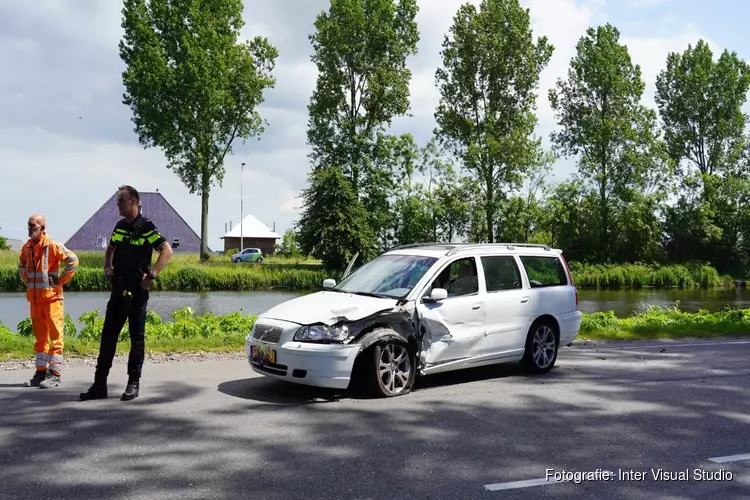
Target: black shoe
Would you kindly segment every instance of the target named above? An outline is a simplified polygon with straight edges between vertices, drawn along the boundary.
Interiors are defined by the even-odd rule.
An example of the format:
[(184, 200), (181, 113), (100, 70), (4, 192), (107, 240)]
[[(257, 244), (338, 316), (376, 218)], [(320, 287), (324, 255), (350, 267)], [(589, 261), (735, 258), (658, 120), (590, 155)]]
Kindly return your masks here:
[(121, 399), (123, 401), (127, 401), (135, 399), (139, 396), (139, 380), (129, 380), (124, 393), (122, 394)]
[(106, 384), (102, 384), (94, 383), (88, 390), (87, 392), (81, 393), (79, 397), (81, 401), (84, 401), (98, 399), (104, 399), (108, 397), (108, 390)]
[(47, 370), (36, 370), (32, 378), (24, 383), (24, 387), (39, 387), (42, 381), (46, 380), (47, 374)]

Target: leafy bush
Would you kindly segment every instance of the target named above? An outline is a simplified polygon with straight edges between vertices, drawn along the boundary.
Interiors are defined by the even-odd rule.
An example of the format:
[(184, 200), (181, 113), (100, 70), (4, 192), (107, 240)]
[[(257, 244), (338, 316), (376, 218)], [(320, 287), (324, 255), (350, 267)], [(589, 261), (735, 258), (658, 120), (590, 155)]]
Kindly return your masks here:
[[(297, 290), (311, 290), (320, 288), (323, 280), (329, 276), (319, 267), (315, 269), (300, 269), (283, 266), (276, 267), (256, 265), (249, 266), (238, 265), (232, 268), (204, 266), (168, 266), (152, 285), (152, 290), (161, 291), (187, 291), (216, 290), (237, 291), (281, 288)], [(110, 287), (101, 269), (80, 267), (74, 277), (64, 289), (74, 291), (108, 291)], [(13, 292), (25, 290), (16, 267), (4, 266), (0, 268), (0, 291)]]
[[(617, 318), (612, 311), (583, 315), (580, 339), (640, 339), (733, 336), (738, 335), (750, 335), (750, 309), (727, 309), (716, 312), (701, 311), (690, 313), (680, 310), (678, 305), (670, 308), (652, 306), (633, 316), (625, 318)], [(173, 312), (171, 321), (165, 321), (152, 311), (147, 312), (146, 327), (146, 350), (152, 352), (241, 351), (247, 334), (251, 331), (257, 317), (253, 315), (244, 315), (239, 312), (223, 315), (208, 313), (198, 316), (188, 307)], [(79, 322), (84, 325), (79, 332), (71, 320), (66, 317), (66, 356), (78, 354), (95, 356), (98, 350), (104, 320), (97, 309), (80, 315)], [(25, 330), (20, 335), (12, 332), (0, 322), (0, 354), (6, 358), (29, 358), (33, 356), (33, 337)], [(118, 353), (125, 353), (129, 348), (129, 335), (127, 321), (119, 334)], [(27, 324), (23, 321), (18, 326), (28, 330)]]
[(603, 265), (595, 264), (584, 264), (573, 262), (569, 265), (575, 285), (584, 288), (600, 288), (615, 289), (625, 287), (640, 289), (645, 287), (662, 288), (701, 288), (734, 286), (734, 282), (731, 277), (721, 276), (715, 268), (703, 264), (652, 266), (640, 264)]
[[(153, 310), (148, 311), (146, 321), (146, 348), (148, 352), (236, 351), (243, 349), (245, 336), (251, 331), (256, 319), (256, 315), (244, 315), (239, 312), (219, 316), (209, 313), (197, 316), (190, 307), (174, 311), (171, 321), (164, 321)], [(83, 325), (80, 331), (76, 331), (76, 325), (71, 321), (66, 323), (65, 356), (80, 355), (95, 356), (98, 351), (104, 320), (97, 309), (80, 315), (79, 320)], [(28, 359), (33, 357), (33, 335), (14, 333), (0, 323), (0, 353), (5, 359), (14, 358)], [(122, 354), (129, 350), (129, 334), (127, 320), (120, 333), (117, 352)], [(26, 323), (23, 321), (18, 325), (27, 328)]]
[[(23, 336), (28, 337), (33, 337), (34, 335), (32, 325), (31, 318), (26, 318), (17, 324), (17, 333)], [(76, 326), (69, 314), (66, 311), (64, 318), (64, 328), (63, 333), (65, 337), (75, 335), (76, 331)]]
[[(236, 268), (237, 264), (231, 263), (231, 255), (240, 249), (234, 249), (221, 254), (212, 254), (209, 262), (201, 264), (199, 254), (176, 252), (170, 260), (170, 267), (201, 266), (213, 267), (217, 266)], [(286, 256), (277, 254), (278, 255), (264, 255), (264, 264), (288, 265), (303, 262), (309, 265), (320, 265), (320, 261), (305, 255)], [(87, 252), (76, 252), (80, 267), (103, 269), (104, 257), (104, 252), (85, 251)], [(18, 251), (0, 250), (0, 266), (11, 266), (15, 268), (18, 262)], [(153, 257), (153, 263), (157, 258), (156, 252)]]
[[(225, 339), (234, 338), (239, 335), (243, 337), (251, 331), (257, 316), (255, 315), (246, 316), (239, 312), (217, 316), (212, 313), (196, 316), (192, 308), (187, 307), (175, 311), (172, 315), (172, 321), (163, 321), (161, 317), (152, 310), (147, 311), (146, 324), (146, 340), (183, 339)], [(96, 309), (87, 313), (82, 314), (79, 320), (84, 326), (81, 331), (74, 334), (77, 338), (88, 341), (99, 341), (104, 323), (104, 318), (100, 316), (100, 311)], [(124, 341), (129, 340), (129, 326), (127, 320), (120, 333), (119, 340)]]
[(665, 338), (708, 337), (731, 335), (750, 335), (750, 309), (727, 308), (716, 312), (702, 310), (692, 313), (680, 310), (679, 303), (672, 307), (649, 306), (645, 310), (627, 318), (616, 318), (613, 312), (584, 314), (581, 329), (581, 337), (590, 338), (636, 339)]

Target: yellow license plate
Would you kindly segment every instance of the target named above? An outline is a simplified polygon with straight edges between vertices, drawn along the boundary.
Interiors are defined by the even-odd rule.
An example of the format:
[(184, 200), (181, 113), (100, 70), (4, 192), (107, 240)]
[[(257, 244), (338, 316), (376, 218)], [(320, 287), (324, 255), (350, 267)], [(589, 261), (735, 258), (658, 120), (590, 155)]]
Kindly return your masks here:
[(265, 347), (260, 348), (257, 346), (251, 346), (251, 356), (254, 361), (262, 363), (269, 363), (276, 364), (276, 351)]

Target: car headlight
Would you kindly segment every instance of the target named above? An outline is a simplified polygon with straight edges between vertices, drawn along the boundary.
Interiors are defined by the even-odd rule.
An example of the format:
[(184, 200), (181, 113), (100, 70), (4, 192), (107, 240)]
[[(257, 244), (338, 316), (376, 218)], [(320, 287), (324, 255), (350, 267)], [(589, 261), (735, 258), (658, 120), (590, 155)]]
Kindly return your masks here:
[(298, 329), (294, 336), (294, 340), (298, 341), (317, 342), (342, 342), (354, 333), (348, 325), (329, 326), (323, 325), (314, 325), (310, 326), (304, 326)]

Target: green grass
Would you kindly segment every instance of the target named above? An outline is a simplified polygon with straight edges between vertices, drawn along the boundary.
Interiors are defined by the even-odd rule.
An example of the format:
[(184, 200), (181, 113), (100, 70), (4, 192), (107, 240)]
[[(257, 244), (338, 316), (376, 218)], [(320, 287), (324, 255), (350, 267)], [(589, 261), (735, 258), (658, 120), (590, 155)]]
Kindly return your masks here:
[[(245, 336), (251, 331), (257, 315), (244, 315), (240, 312), (219, 316), (209, 313), (197, 317), (189, 307), (175, 312), (171, 321), (165, 321), (152, 311), (148, 312), (146, 328), (146, 344), (148, 353), (215, 352), (224, 352), (237, 351), (243, 349)], [(104, 319), (98, 309), (82, 315), (78, 320), (85, 325), (78, 332), (70, 316), (66, 317), (65, 340), (64, 352), (66, 357), (97, 356)], [(15, 359), (30, 359), (33, 355), (34, 338), (28, 318), (18, 325), (16, 334), (0, 322), (0, 361)], [(129, 351), (129, 338), (127, 322), (120, 334), (117, 351), (120, 355)]]
[[(321, 269), (314, 270), (283, 267), (268, 267), (260, 265), (246, 266), (240, 265), (234, 268), (191, 266), (168, 266), (151, 286), (154, 291), (237, 291), (283, 289), (294, 290), (307, 290), (320, 289), (324, 279), (330, 276)], [(76, 291), (106, 291), (110, 289), (101, 268), (80, 267), (70, 283), (66, 285), (65, 290)], [(25, 290), (16, 266), (0, 266), (0, 292), (21, 292)]]
[[(234, 268), (238, 266), (257, 266), (258, 264), (250, 263), (232, 264), (230, 255), (211, 255), (207, 263), (201, 264), (197, 253), (182, 253), (176, 252), (170, 260), (170, 266), (178, 267), (195, 266), (224, 266)], [(318, 268), (322, 265), (320, 260), (303, 256), (295, 257), (289, 257), (278, 255), (264, 256), (264, 261), (261, 266), (288, 266), (300, 268)], [(81, 267), (103, 268), (104, 260), (104, 252), (76, 252)], [(0, 266), (18, 266), (18, 252), (4, 250), (0, 250)], [(156, 261), (157, 257), (155, 253), (152, 261)]]
[[(152, 286), (152, 290), (161, 291), (234, 291), (279, 289), (300, 290), (321, 289), (323, 279), (330, 277), (323, 269), (319, 261), (311, 259), (270, 256), (261, 264), (249, 263), (232, 263), (229, 256), (214, 256), (205, 264), (200, 264), (197, 254), (175, 254), (167, 267)], [(103, 252), (83, 252), (78, 255), (80, 264), (77, 273), (65, 289), (73, 291), (105, 291), (110, 289), (103, 273)], [(0, 251), (0, 292), (19, 292), (25, 290), (17, 268), (18, 253), (7, 251)]]
[[(174, 256), (165, 270), (153, 286), (153, 290), (168, 291), (230, 291), (275, 289), (306, 290), (320, 289), (323, 279), (330, 277), (323, 269), (319, 260), (268, 255), (261, 264), (249, 263), (232, 263), (228, 255), (212, 256), (207, 263), (201, 264), (196, 254), (178, 254)], [(662, 266), (637, 264), (597, 265), (572, 262), (570, 266), (574, 282), (579, 288), (617, 289), (622, 288), (679, 288), (683, 289), (696, 288), (734, 287), (734, 280), (728, 276), (721, 276), (715, 268), (700, 263)], [(66, 289), (78, 291), (108, 291), (108, 285), (102, 274), (103, 252), (83, 252), (79, 254), (80, 264), (79, 271)], [(17, 270), (17, 252), (0, 251), (0, 291), (25, 291)]]
[[(589, 314), (584, 315), (579, 339), (635, 340), (734, 337), (750, 335), (750, 309), (729, 309), (717, 312), (700, 311), (695, 313), (681, 311), (678, 306), (669, 308), (651, 307), (643, 312), (627, 318), (617, 318), (613, 312)], [(175, 311), (170, 321), (165, 321), (152, 311), (148, 313), (146, 329), (146, 350), (150, 353), (227, 352), (237, 352), (243, 350), (245, 336), (250, 332), (256, 319), (256, 315), (243, 315), (238, 312), (220, 316), (209, 313), (197, 317), (190, 308)], [(66, 317), (65, 340), (65, 357), (96, 357), (104, 319), (99, 316), (99, 309), (81, 315), (78, 322), (84, 325), (79, 331), (70, 317)], [(17, 325), (15, 333), (0, 323), (0, 360), (29, 359), (33, 357), (33, 337), (28, 318)], [(117, 352), (121, 354), (127, 353), (129, 348), (127, 323), (121, 333)]]
[(637, 289), (649, 287), (656, 288), (695, 288), (734, 287), (734, 282), (731, 276), (721, 276), (715, 268), (704, 264), (670, 265), (618, 264), (608, 265), (584, 264), (572, 262), (570, 266), (573, 279), (576, 285), (582, 288), (597, 288), (604, 289), (633, 288)]
[(746, 336), (750, 335), (750, 309), (737, 309), (729, 308), (716, 312), (710, 312), (703, 310), (693, 313), (680, 310), (679, 303), (673, 307), (650, 306), (646, 310), (625, 318), (617, 318), (613, 311), (588, 314), (584, 314), (579, 338), (586, 339), (627, 340), (703, 338)]

